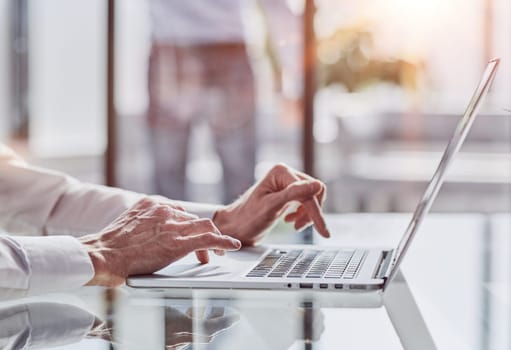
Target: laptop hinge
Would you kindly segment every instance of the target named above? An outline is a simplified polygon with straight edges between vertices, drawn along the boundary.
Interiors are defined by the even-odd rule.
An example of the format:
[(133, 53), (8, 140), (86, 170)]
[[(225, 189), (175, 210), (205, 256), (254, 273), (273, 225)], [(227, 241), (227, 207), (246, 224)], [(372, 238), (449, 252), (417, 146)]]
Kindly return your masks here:
[(378, 278), (384, 279), (388, 277), (389, 266), (390, 266), (392, 260), (393, 250), (389, 250), (391, 251), (383, 251), (382, 254), (381, 260), (377, 271), (375, 277)]

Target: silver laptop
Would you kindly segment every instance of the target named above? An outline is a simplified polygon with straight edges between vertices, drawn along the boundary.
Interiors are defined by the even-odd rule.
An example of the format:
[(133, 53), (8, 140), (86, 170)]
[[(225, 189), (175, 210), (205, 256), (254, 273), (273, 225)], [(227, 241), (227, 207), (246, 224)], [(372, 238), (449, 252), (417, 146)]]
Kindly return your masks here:
[(127, 279), (127, 284), (132, 287), (155, 288), (197, 288), (248, 289), (283, 289), (287, 290), (310, 289), (336, 292), (385, 289), (395, 276), (404, 257), (425, 216), (428, 212), (441, 187), (448, 169), (466, 137), (495, 76), (500, 59), (494, 59), (489, 62), (464, 114), (460, 120), (433, 176), (429, 183), (397, 248), (389, 249), (330, 247), (310, 245), (275, 245), (246, 248), (236, 252), (228, 252), (224, 257), (212, 256), (209, 264), (201, 265), (196, 262), (194, 254), (189, 254), (186, 258), (174, 263), (152, 275), (134, 276)]

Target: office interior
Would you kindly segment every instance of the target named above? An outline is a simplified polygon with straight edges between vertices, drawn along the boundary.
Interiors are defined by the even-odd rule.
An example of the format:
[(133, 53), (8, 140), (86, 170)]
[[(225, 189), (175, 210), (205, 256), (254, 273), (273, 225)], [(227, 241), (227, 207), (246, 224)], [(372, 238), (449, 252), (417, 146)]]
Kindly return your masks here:
[[(323, 210), (329, 215), (352, 218), (398, 218), (404, 222), (415, 208), (458, 121), (466, 107), (489, 58), (501, 57), (501, 64), (494, 83), (432, 209), (435, 222), (462, 222), (436, 237), (456, 255), (489, 264), (477, 267), (477, 282), (468, 276), (461, 282), (473, 287), (462, 294), (469, 309), (453, 309), (445, 315), (428, 314), (423, 317), (433, 320), (433, 336), (439, 345), (465, 344), (474, 349), (502, 349), (511, 347), (511, 300), (505, 296), (511, 283), (511, 269), (504, 246), (511, 246), (509, 237), (501, 233), (508, 228), (511, 198), (511, 3), (507, 0), (365, 0), (361, 1), (315, 0), (245, 1), (239, 20), (243, 26), (242, 49), (247, 65), (188, 56), (196, 42), (171, 43), (170, 58), (160, 52), (158, 63), (151, 61), (159, 44), (154, 41), (154, 16), (151, 1), (79, 0), (0, 0), (0, 115), (0, 139), (33, 164), (68, 173), (83, 181), (114, 186), (138, 192), (171, 196), (176, 193), (177, 199), (220, 204), (232, 201), (277, 163), (285, 163), (322, 180), (329, 188)], [(474, 219), (482, 228), (496, 216), (500, 233), (467, 234)], [(244, 89), (224, 91), (218, 80), (205, 78), (205, 70), (217, 77), (232, 76)], [(291, 226), (281, 223), (268, 241), (283, 242), (294, 234)], [(498, 280), (497, 302), (487, 295), (482, 282)], [(355, 323), (364, 328), (361, 314), (351, 311), (341, 324)], [(228, 349), (221, 342), (196, 346), (192, 348)], [(318, 349), (337, 348), (319, 335)], [(433, 295), (449, 294), (448, 286), (424, 292)], [(352, 348), (369, 348), (379, 341), (366, 339), (363, 347), (350, 342)], [(442, 324), (456, 324), (454, 333), (442, 330)], [(402, 342), (391, 340), (388, 348), (402, 348)], [(307, 348), (308, 343), (296, 342), (290, 348)], [(325, 316), (331, 323), (335, 313), (327, 309)], [(214, 42), (225, 51), (234, 45)], [(165, 170), (157, 166), (173, 157)], [(162, 177), (172, 183), (163, 191)], [(86, 343), (102, 349), (102, 341)], [(198, 26), (197, 32), (215, 30)], [(449, 311), (449, 298), (441, 299)], [(417, 262), (417, 269), (429, 269)], [(154, 121), (153, 113), (164, 122)], [(337, 336), (326, 332), (332, 341)], [(379, 327), (375, 320), (371, 329)], [(165, 141), (180, 139), (180, 143)]]

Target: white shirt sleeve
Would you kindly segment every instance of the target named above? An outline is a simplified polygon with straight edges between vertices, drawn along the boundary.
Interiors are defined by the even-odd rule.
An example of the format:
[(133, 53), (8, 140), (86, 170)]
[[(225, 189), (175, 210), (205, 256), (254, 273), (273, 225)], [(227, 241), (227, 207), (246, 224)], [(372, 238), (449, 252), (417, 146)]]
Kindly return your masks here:
[(0, 235), (0, 299), (20, 297), (47, 292), (68, 290), (81, 287), (91, 280), (94, 274), (93, 266), (87, 253), (76, 238), (68, 236), (38, 237), (15, 237)]
[[(145, 195), (103, 186), (82, 183), (64, 174), (28, 165), (5, 146), (0, 144), (0, 227), (12, 236), (0, 235), (0, 297), (15, 297), (38, 293), (76, 288), (85, 284), (93, 277), (93, 267), (86, 251), (75, 237), (98, 232)], [(179, 202), (185, 209), (202, 217), (212, 217), (217, 207), (186, 202)], [(14, 233), (25, 237), (13, 237)]]
[[(145, 195), (129, 191), (97, 185), (86, 184), (61, 173), (28, 165), (11, 151), (4, 146), (0, 145), (0, 210), (0, 227), (11, 233), (18, 233), (26, 235), (65, 235), (80, 236), (85, 234), (97, 232), (106, 226), (122, 213), (133, 205)], [(213, 206), (188, 202), (179, 202), (185, 209), (201, 217), (212, 217), (217, 207)]]
[(84, 310), (74, 306), (63, 304), (38, 302), (4, 307), (0, 308), (0, 349), (38, 349), (54, 347), (76, 343), (84, 339), (91, 330), (96, 320), (94, 315)]

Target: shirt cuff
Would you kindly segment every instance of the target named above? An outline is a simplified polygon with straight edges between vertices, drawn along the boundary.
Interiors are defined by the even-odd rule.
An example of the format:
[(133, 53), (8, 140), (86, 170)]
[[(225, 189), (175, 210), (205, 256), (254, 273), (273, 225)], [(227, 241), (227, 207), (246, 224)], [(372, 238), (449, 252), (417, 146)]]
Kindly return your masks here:
[(17, 241), (25, 251), (30, 268), (29, 294), (54, 291), (60, 291), (78, 288), (84, 285), (92, 279), (94, 275), (94, 269), (90, 258), (82, 245), (76, 238), (69, 236), (47, 236), (43, 237), (12, 237), (12, 239)]

